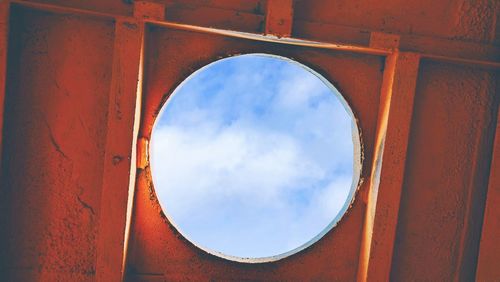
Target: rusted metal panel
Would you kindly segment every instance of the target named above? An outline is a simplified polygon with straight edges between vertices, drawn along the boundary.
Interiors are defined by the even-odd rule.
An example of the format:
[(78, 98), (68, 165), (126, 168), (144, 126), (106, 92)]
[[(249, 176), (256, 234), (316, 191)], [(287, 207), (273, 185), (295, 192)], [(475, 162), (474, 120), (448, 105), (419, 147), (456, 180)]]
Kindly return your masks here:
[[(466, 204), (464, 216), (463, 229), (459, 243), (459, 249), (455, 277), (455, 281), (471, 281), (475, 279), (476, 275), (476, 267), (478, 260), (479, 246), (487, 192), (490, 165), (492, 156), (495, 131), (495, 123), (499, 97), (496, 97), (496, 80), (497, 76), (492, 72), (479, 72), (477, 78), (476, 101), (480, 101), (479, 109), (476, 113), (477, 122), (482, 124), (482, 129), (476, 129), (473, 125), (469, 132), (474, 136), (471, 140), (470, 159), (469, 159), (471, 167), (470, 175), (464, 175), (464, 180), (469, 187), (465, 200)], [(475, 106), (470, 106), (473, 110)]]
[(370, 39), (369, 46), (371, 47), (385, 49), (394, 50), (399, 49), (400, 45), (400, 36), (396, 34), (390, 34), (379, 32), (371, 32), (370, 35)]
[[(12, 0), (13, 7), (8, 40), (5, 22), (8, 1), (1, 1), (0, 40), (0, 76), (7, 72), (5, 99), (0, 207), (0, 239), (0, 274), (13, 280), (67, 280), (120, 279), (125, 257), (129, 253), (129, 280), (282, 280), (349, 280), (371, 278), (449, 280), (497, 280), (499, 253), (496, 242), (499, 235), (497, 194), (498, 178), (498, 138), (494, 139), (494, 120), (498, 121), (498, 71), (500, 67), (498, 42), (499, 4), (494, 1), (407, 1), (391, 0), (384, 4), (355, 1), (306, 0), (290, 1), (170, 0), (141, 3), (154, 8), (135, 11), (147, 24), (148, 40), (144, 103), (139, 143), (135, 144), (134, 118), (138, 103), (137, 87), (142, 27), (134, 30), (134, 5), (132, 1)], [(297, 59), (331, 80), (347, 98), (361, 125), (364, 149), (363, 184), (350, 211), (337, 227), (308, 249), (277, 262), (251, 265), (227, 261), (204, 253), (182, 238), (168, 223), (156, 200), (146, 159), (134, 160), (136, 144), (141, 152), (159, 107), (177, 85), (196, 69), (221, 57), (250, 52), (267, 52)], [(389, 89), (406, 89), (415, 81), (394, 77), (401, 85), (391, 83), (391, 74), (414, 72), (417, 59), (392, 54), (397, 47), (402, 51), (419, 53), (422, 59), (413, 110), (408, 97), (394, 94), (395, 100), (388, 99)], [(133, 183), (136, 160), (139, 165), (135, 208), (132, 216), (130, 183)], [(311, 41), (257, 35), (261, 33), (304, 38)], [(382, 116), (387, 112), (387, 134), (382, 134)], [(126, 250), (128, 229), (131, 228), (130, 251)], [(379, 181), (379, 191), (367, 189)], [(373, 201), (380, 191), (381, 202)], [(482, 243), (478, 251), (482, 227)]]
[(100, 210), (100, 188), (102, 181), (105, 132), (110, 78), (113, 38), (113, 22), (76, 16), (65, 16), (14, 6), (11, 11), (9, 46), (7, 90), (5, 97), (3, 173), (0, 194), (0, 264), (2, 279), (14, 281), (47, 280), (91, 280), (95, 276), (96, 240)]
[(322, 24), (329, 24), (367, 29), (371, 31), (378, 31), (391, 33), (420, 35), (451, 39), (464, 39), (465, 41), (490, 42), (491, 33), (494, 32), (495, 16), (495, 11), (498, 1), (485, 0), (471, 1), (445, 1), (423, 0), (416, 1), (400, 0), (392, 0), (383, 2), (354, 0), (350, 1), (315, 0), (314, 1), (298, 0), (295, 4), (295, 18), (301, 21), (314, 22)]
[(165, 5), (159, 3), (147, 1), (134, 1), (134, 17), (139, 18), (145, 19), (164, 20), (165, 18)]
[(482, 223), (482, 216), (473, 210), (474, 202), (479, 200), (486, 190), (486, 183), (489, 171), (484, 169), (489, 164), (490, 158), (483, 150), (488, 150), (488, 142), (492, 143), (493, 134), (491, 125), (494, 93), (486, 88), (487, 72), (469, 68), (460, 68), (447, 64), (423, 61), (420, 68), (409, 148), (406, 163), (404, 189), (401, 200), (391, 278), (395, 280), (405, 280), (411, 277), (418, 277), (424, 280), (449, 280), (473, 278), (477, 258), (468, 259), (466, 252), (474, 252), (480, 229), (466, 222), (472, 220)]
[(500, 245), (498, 241), (500, 237), (500, 166), (500, 112), (498, 108), (500, 88), (500, 84), (497, 78), (496, 83), (497, 90), (496, 105), (497, 110), (496, 133), (492, 155), (492, 159), (490, 169), (490, 174), (487, 195), (484, 212), (484, 219), (482, 229), (479, 254), (478, 259), (476, 281), (487, 281), (495, 277), (500, 277), (500, 269), (498, 265), (500, 253)]
[[(420, 53), (423, 58), (432, 60), (493, 70), (500, 69), (500, 48), (490, 44), (452, 39), (439, 38), (410, 34), (400, 34), (400, 51)], [(263, 17), (257, 14), (250, 16), (223, 9), (209, 8), (202, 6), (195, 9), (167, 9), (166, 21), (153, 17), (146, 18), (145, 21), (164, 26), (174, 27), (185, 30), (202, 31), (209, 33), (222, 34), (243, 38), (258, 37), (255, 33), (261, 33), (263, 28)], [(348, 49), (363, 53), (371, 54), (388, 55), (390, 50), (383, 47), (377, 50), (369, 46), (371, 34), (384, 34), (380, 32), (369, 32), (364, 28), (348, 27), (336, 25), (301, 21), (294, 21), (294, 26), (300, 31), (296, 34), (305, 40), (290, 39), (282, 40), (270, 37), (262, 37), (256, 40), (280, 42), (286, 44), (308, 46), (329, 49)], [(124, 18), (121, 16), (99, 11), (32, 2), (25, 0), (11, 0), (12, 3), (43, 10), (65, 14), (74, 14), (113, 19), (118, 18)], [(148, 6), (161, 7), (160, 3)], [(319, 39), (328, 42), (315, 41)]]

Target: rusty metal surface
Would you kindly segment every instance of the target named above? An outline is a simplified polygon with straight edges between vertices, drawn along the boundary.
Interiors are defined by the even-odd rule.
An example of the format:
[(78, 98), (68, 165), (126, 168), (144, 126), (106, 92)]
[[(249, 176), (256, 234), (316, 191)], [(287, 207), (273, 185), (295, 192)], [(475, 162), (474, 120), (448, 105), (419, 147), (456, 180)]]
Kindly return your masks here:
[(274, 1), (267, 1), (266, 8), (266, 13), (265, 28), (264, 33), (274, 35), (280, 37), (290, 37), (292, 32), (293, 18), (293, 0), (276, 0)]
[[(490, 175), (487, 194), (486, 203), (484, 211), (484, 216), (483, 227), (481, 235), (481, 240), (476, 279), (479, 281), (485, 281), (492, 277), (500, 277), (500, 269), (496, 267), (498, 260), (498, 255), (500, 252), (500, 245), (496, 243), (499, 237), (500, 239), (500, 209), (498, 208), (500, 205), (500, 173), (498, 173), (499, 169), (500, 155), (500, 112), (497, 107), (496, 133), (492, 155), (492, 160), (490, 170)], [(500, 83), (497, 82), (497, 92), (500, 88)]]
[(11, 14), (11, 31), (9, 41), (9, 66), (5, 102), (4, 147), (2, 159), (3, 167), (0, 196), (1, 201), (0, 250), (2, 275), (5, 279), (17, 281), (44, 280), (57, 280), (61, 277), (71, 280), (86, 280), (95, 275), (96, 241), (100, 211), (99, 206), (104, 165), (107, 108), (109, 91), (114, 28), (111, 21), (91, 20), (70, 16), (62, 16), (25, 9), (12, 9)]
[[(394, 248), (394, 243), (401, 196), (404, 188), (403, 182), (406, 165), (406, 158), (414, 104), (417, 75), (421, 59), (419, 54), (397, 52), (387, 58), (384, 71), (383, 85), (381, 89), (381, 104), (379, 112), (375, 156), (372, 168), (372, 177), (370, 181), (370, 189), (368, 195), (368, 206), (365, 218), (365, 223), (358, 275), (358, 280), (367, 281), (385, 281), (389, 279)], [(388, 44), (376, 39), (374, 44)], [(389, 37), (391, 45), (395, 38)]]
[[(364, 209), (365, 205), (362, 200), (358, 199), (348, 214), (339, 224), (339, 228), (332, 231), (316, 244), (300, 253), (273, 263), (248, 265), (243, 263), (229, 262), (201, 251), (182, 238), (165, 219), (153, 193), (149, 169), (140, 172), (137, 186), (130, 252), (129, 270), (132, 276), (150, 273), (163, 273), (167, 279), (181, 280), (190, 277), (203, 277), (224, 278), (223, 273), (227, 273), (229, 279), (238, 279), (238, 277), (252, 277), (256, 279), (272, 278), (276, 279), (309, 278), (325, 279), (334, 276), (344, 280), (353, 280), (356, 276)], [(280, 45), (183, 31), (179, 31), (158, 27), (151, 27), (147, 34), (145, 68), (145, 82), (142, 126), (139, 135), (148, 138), (155, 118), (161, 105), (176, 86), (194, 71), (218, 58), (244, 53), (267, 53), (278, 54), (293, 58), (311, 67), (333, 82), (350, 104), (359, 121), (362, 134), (366, 164), (371, 163), (378, 107), (383, 61), (376, 56), (329, 52), (300, 47), (288, 47)], [(366, 166), (362, 173), (362, 178), (369, 178), (370, 171)], [(312, 264), (317, 271), (313, 274), (307, 270)], [(367, 183), (365, 181), (360, 189), (360, 193), (365, 192)], [(161, 253), (156, 250), (172, 250), (176, 251)], [(175, 68), (165, 66), (177, 65)]]
[[(125, 270), (129, 281), (216, 280), (363, 280), (364, 263), (368, 262), (393, 280), (498, 280), (498, 213), (498, 140), (494, 140), (500, 96), (498, 71), (500, 67), (499, 30), (500, 2), (487, 0), (417, 1), (390, 0), (383, 4), (360, 0), (293, 0), (293, 15), (285, 10), (285, 31), (265, 27), (271, 14), (265, 0), (234, 1), (226, 0), (154, 0), (141, 6), (133, 1), (17, 0), (11, 5), (5, 0), (0, 5), (0, 48), (0, 58), (6, 86), (0, 93), (3, 99), (2, 166), (0, 193), (0, 280), (85, 281), (114, 279)], [(132, 156), (123, 169), (114, 170), (115, 147), (126, 159), (128, 148), (133, 152), (133, 133), (114, 139), (122, 123), (133, 126), (133, 122), (110, 116), (115, 98), (125, 97), (122, 105), (128, 105), (127, 117), (134, 119), (130, 110), (136, 102), (132, 88), (143, 89), (140, 137), (148, 139), (159, 107), (178, 84), (195, 70), (222, 57), (253, 52), (266, 52), (296, 59), (328, 78), (345, 96), (356, 115), (362, 131), (363, 149), (363, 182), (353, 206), (337, 227), (308, 249), (277, 262), (253, 264), (232, 262), (204, 253), (185, 240), (169, 225), (155, 198), (146, 160), (140, 155), (133, 211), (129, 201), (128, 182), (135, 162)], [(394, 123), (386, 130), (394, 132), (394, 149), (375, 148), (381, 139), (381, 105), (388, 105), (390, 87), (383, 86), (384, 75), (397, 70), (386, 64), (386, 56), (398, 49), (422, 55), (418, 73), (408, 78), (416, 81), (414, 106), (402, 112), (395, 110)], [(396, 235), (383, 244), (394, 244), (392, 255), (360, 258), (361, 254), (367, 254), (366, 234), (384, 234), (386, 226), (366, 223), (367, 209), (381, 194), (367, 194), (378, 160), (376, 150), (389, 161), (405, 161), (387, 165), (376, 191), (386, 188), (387, 176), (403, 174), (397, 180), (401, 194), (400, 205), (386, 197), (385, 204), (400, 208), (389, 221), (381, 211), (378, 215)], [(138, 21), (146, 33), (144, 84), (139, 81), (123, 82), (123, 87), (117, 87), (116, 66), (122, 64), (127, 77), (135, 77), (139, 49), (130, 33), (120, 39), (115, 32), (116, 22)], [(108, 259), (106, 238), (113, 244), (111, 257), (119, 260), (128, 257), (126, 268), (121, 263), (111, 263), (107, 272), (97, 272), (98, 264)], [(128, 216), (132, 219), (130, 243), (113, 234), (114, 229), (126, 234)], [(259, 36), (266, 32), (272, 35), (293, 37), (289, 41)], [(130, 35), (130, 42), (122, 49), (114, 43)], [(406, 143), (399, 136), (409, 135), (407, 151), (402, 146)], [(401, 132), (397, 124), (406, 124), (409, 118), (411, 123)], [(233, 34), (227, 29), (255, 34)], [(310, 40), (290, 43), (298, 38)], [(378, 244), (370, 238), (367, 243)]]
[(369, 30), (378, 30), (390, 33), (407, 34), (413, 34), (454, 39), (467, 39), (473, 41), (489, 42), (493, 40), (491, 31), (494, 27), (498, 5), (498, 1), (483, 0), (473, 1), (458, 0), (448, 1), (420, 0), (421, 1), (392, 0), (381, 4), (380, 2), (359, 0), (349, 1), (317, 0), (313, 1), (303, 0), (297, 0), (295, 6), (295, 18), (298, 20), (351, 27), (365, 28)]
[(494, 99), (498, 99), (498, 93), (490, 86), (496, 80), (486, 72), (469, 69), (458, 69), (446, 64), (424, 62), (420, 69), (408, 156), (404, 190), (402, 197), (393, 264), (392, 279), (399, 280), (408, 277), (421, 277), (428, 280), (451, 280), (458, 279), (473, 280), (474, 276), (484, 203), (491, 149), (494, 133), (492, 125), (495, 115)]

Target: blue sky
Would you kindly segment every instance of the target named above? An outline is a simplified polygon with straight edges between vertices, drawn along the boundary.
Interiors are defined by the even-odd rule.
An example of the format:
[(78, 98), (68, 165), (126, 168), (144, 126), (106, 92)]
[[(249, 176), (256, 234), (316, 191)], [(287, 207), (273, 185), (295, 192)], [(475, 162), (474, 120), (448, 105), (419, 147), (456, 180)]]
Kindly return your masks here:
[(201, 247), (238, 257), (262, 258), (281, 254), (301, 246), (323, 231), (333, 220), (348, 198), (352, 187), (353, 164), (352, 119), (334, 92), (317, 77), (299, 65), (281, 58), (259, 55), (244, 55), (221, 60), (208, 66), (194, 74), (176, 90), (157, 120), (151, 141), (152, 170), (156, 193), (165, 212), (184, 236)]

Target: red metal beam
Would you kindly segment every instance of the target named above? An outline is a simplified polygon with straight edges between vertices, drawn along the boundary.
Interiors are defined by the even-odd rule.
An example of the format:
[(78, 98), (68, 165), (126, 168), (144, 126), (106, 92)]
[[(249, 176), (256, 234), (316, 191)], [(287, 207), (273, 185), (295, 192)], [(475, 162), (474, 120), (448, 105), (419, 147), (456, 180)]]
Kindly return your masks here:
[[(500, 238), (500, 156), (500, 111), (498, 111), (498, 101), (497, 104), (497, 112), (496, 131), (492, 158), (490, 170), (490, 174), (483, 223), (477, 269), (476, 276), (476, 281), (488, 281), (495, 277), (500, 277), (500, 269), (499, 265), (500, 253), (500, 245), (498, 241)], [(497, 80), (497, 94), (499, 93), (500, 85)]]
[[(131, 203), (133, 196), (135, 177), (135, 145), (138, 129), (138, 111), (140, 106), (138, 93), (141, 71), (141, 56), (143, 48), (143, 25), (141, 21), (128, 20), (116, 22), (115, 31), (115, 41), (111, 87), (108, 110), (108, 127), (106, 141), (105, 160), (102, 190), (99, 229), (99, 235), (97, 245), (96, 277), (98, 281), (118, 281), (123, 279), (130, 222)], [(130, 177), (122, 177), (126, 174)]]
[[(430, 60), (462, 65), (490, 70), (496, 70), (500, 69), (500, 62), (495, 61), (490, 59), (492, 53), (497, 52), (497, 47), (489, 45), (479, 44), (462, 41), (431, 38), (432, 37), (402, 35), (403, 40), (400, 42), (401, 50), (420, 53), (421, 57)], [(282, 39), (275, 38), (252, 33), (247, 33), (185, 24), (175, 23), (150, 17), (146, 22), (167, 27), (184, 30), (189, 30), (206, 33), (217, 34), (233, 37), (260, 41), (271, 42), (324, 49), (347, 51), (359, 53), (385, 56), (390, 54), (392, 50), (374, 48), (367, 46), (348, 44), (350, 43), (336, 43), (286, 38)], [(77, 14), (97, 17), (112, 18), (119, 20), (125, 20), (131, 18), (118, 15), (75, 8), (58, 6), (56, 5), (32, 2), (24, 0), (10, 0), (11, 3), (15, 3), (27, 7), (59, 13), (66, 14)], [(445, 50), (449, 47), (451, 51), (457, 53), (450, 55), (438, 54), (432, 53), (437, 50), (426, 50), (427, 46), (433, 46), (435, 45), (444, 46), (439, 50)], [(484, 49), (488, 50), (485, 55), (480, 58), (476, 58), (479, 49)], [(350, 32), (357, 33), (362, 32), (362, 29), (353, 28)], [(408, 45), (406, 41), (407, 37), (412, 42)], [(338, 26), (332, 25), (332, 28), (338, 28)], [(279, 35), (272, 32), (267, 34)], [(470, 54), (475, 55), (470, 58)], [(467, 57), (463, 56), (467, 53)]]
[(279, 37), (290, 37), (292, 33), (293, 17), (293, 0), (267, 0), (266, 9), (265, 34), (278, 36)]

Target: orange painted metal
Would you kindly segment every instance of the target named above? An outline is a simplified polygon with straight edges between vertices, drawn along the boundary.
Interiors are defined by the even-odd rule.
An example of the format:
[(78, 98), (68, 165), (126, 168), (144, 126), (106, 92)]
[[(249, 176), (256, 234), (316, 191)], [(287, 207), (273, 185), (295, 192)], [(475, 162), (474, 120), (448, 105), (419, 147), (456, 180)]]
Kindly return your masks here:
[(114, 25), (111, 20), (66, 16), (15, 6), (10, 9), (7, 85), (5, 100), (2, 161), (3, 167), (0, 194), (0, 281), (82, 281), (95, 279), (97, 238), (99, 231), (101, 192), (103, 178), (108, 106), (113, 53)]
[(498, 98), (498, 92), (490, 86), (495, 79), (494, 73), (470, 68), (458, 68), (454, 65), (421, 60), (412, 120), (412, 126), (407, 153), (403, 192), (401, 198), (391, 273), (391, 279), (398, 281), (413, 277), (417, 277), (423, 280), (440, 281), (460, 280), (469, 281), (474, 279), (477, 260), (477, 251), (481, 229), (480, 225), (483, 220), (484, 198), (486, 192), (494, 130), (492, 121), (496, 117), (494, 103)]
[[(389, 279), (400, 203), (400, 198), (403, 191), (403, 185), (406, 162), (406, 155), (411, 127), (412, 113), (420, 59), (418, 54), (397, 52), (388, 57), (384, 74), (384, 83), (378, 123), (376, 157), (372, 166), (372, 177), (369, 192), (362, 251), (360, 258), (360, 265), (358, 275), (358, 281), (385, 281)], [(391, 44), (395, 40), (391, 39)]]
[[(223, 280), (431, 280), (498, 280), (498, 193), (498, 128), (500, 50), (498, 44), (499, 4), (495, 1), (414, 1), (389, 0), (382, 3), (372, 1), (288, 0), (157, 0), (149, 2), (110, 0), (5, 0), (0, 3), (0, 97), (5, 86), (5, 107), (0, 107), (3, 119), (0, 191), (0, 280), (29, 281), (117, 281), (126, 269), (127, 281)], [(353, 108), (361, 128), (364, 156), (362, 182), (357, 198), (345, 218), (319, 242), (300, 253), (272, 263), (249, 264), (232, 262), (204, 253), (180, 236), (167, 220), (156, 199), (147, 161), (143, 153), (135, 160), (135, 145), (140, 153), (149, 138), (158, 110), (179, 83), (199, 68), (222, 57), (255, 52), (276, 54), (299, 60), (332, 81)], [(138, 162), (136, 194), (129, 190), (131, 182)], [(138, 79), (142, 54), (144, 61), (144, 88)], [(414, 87), (413, 108), (407, 95)], [(141, 103), (140, 129), (136, 117)], [(139, 34), (145, 31), (145, 50)], [(372, 189), (379, 180), (378, 190)]]
[(375, 48), (393, 50), (399, 49), (400, 47), (400, 36), (396, 34), (389, 34), (381, 32), (371, 32), (370, 35), (370, 39), (369, 46)]
[[(484, 212), (484, 219), (482, 229), (476, 279), (478, 281), (486, 281), (494, 277), (500, 277), (500, 269), (498, 265), (500, 250), (500, 245), (498, 241), (500, 237), (500, 166), (500, 111), (498, 111), (498, 102), (499, 98), (497, 96), (497, 110), (496, 133), (494, 147), (492, 154), (492, 158), (490, 170), (490, 174), (486, 202)], [(500, 84), (497, 79), (497, 93), (500, 93)]]
[(390, 0), (382, 2), (361, 1), (307, 0), (295, 0), (294, 17), (298, 21), (326, 24), (332, 24), (340, 26), (364, 28), (370, 31), (379, 31), (396, 34), (421, 35), (432, 37), (466, 40), (480, 42), (491, 42), (491, 38), (495, 33), (496, 16), (498, 12), (498, 1), (481, 0), (476, 2), (471, 2), (455, 0), (451, 1), (415, 0)]
[(134, 1), (134, 17), (139, 18), (147, 19), (164, 20), (165, 18), (165, 5), (160, 3), (145, 1)]
[[(400, 50), (418, 53), (424, 58), (432, 60), (479, 68), (494, 70), (500, 69), (500, 47), (480, 42), (466, 41), (459, 41), (452, 39), (440, 38), (411, 34), (401, 34), (400, 39)], [(385, 48), (379, 49), (368, 47), (372, 35), (377, 33), (358, 28), (294, 20), (301, 24), (300, 28), (307, 28), (304, 34), (299, 34), (298, 38), (282, 41), (276, 38), (268, 37), (262, 37), (257, 40), (280, 42), (294, 45), (309, 46), (327, 49), (341, 49), (370, 54), (387, 55), (391, 53)], [(227, 10), (211, 8), (210, 13), (216, 15), (202, 18), (197, 9), (188, 15), (177, 15), (183, 18), (172, 19), (166, 14), (167, 21), (156, 20), (152, 17), (145, 18), (144, 21), (164, 26), (187, 30), (200, 31), (217, 34), (224, 34), (229, 36), (255, 39), (257, 34), (262, 32), (261, 27), (254, 27), (263, 23), (261, 19), (234, 22), (224, 19), (227, 15)], [(128, 17), (118, 14), (113, 14), (86, 9), (82, 9), (35, 2), (31, 0), (10, 0), (9, 2), (36, 9), (64, 14), (72, 14), (113, 19), (127, 19)], [(325, 38), (325, 33), (330, 36)], [(162, 5), (154, 5), (158, 8)], [(329, 40), (323, 39), (334, 37)], [(260, 11), (255, 13), (259, 15)]]
[(129, 190), (129, 186), (134, 186), (135, 178), (135, 164), (132, 155), (137, 153), (133, 150), (137, 134), (133, 129), (136, 117), (137, 95), (141, 51), (143, 43), (143, 28), (139, 21), (128, 20), (115, 22), (115, 35), (113, 65), (111, 76), (111, 89), (108, 102), (106, 140), (102, 181), (100, 216), (97, 246), (96, 278), (101, 281), (117, 281), (123, 278), (126, 255), (126, 246), (128, 242), (127, 213), (129, 198), (133, 199), (133, 189)]
[(293, 16), (293, 0), (267, 0), (266, 9), (265, 34), (274, 35), (280, 37), (288, 37), (292, 34)]

